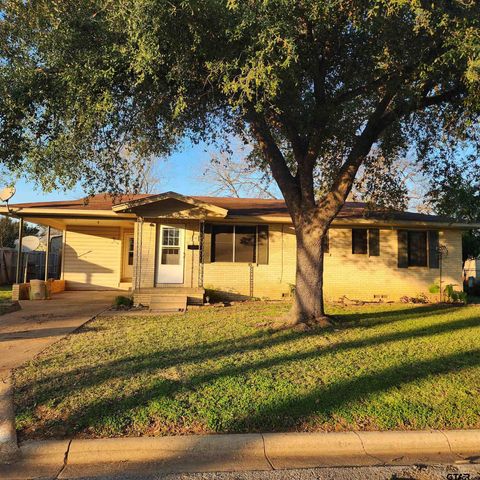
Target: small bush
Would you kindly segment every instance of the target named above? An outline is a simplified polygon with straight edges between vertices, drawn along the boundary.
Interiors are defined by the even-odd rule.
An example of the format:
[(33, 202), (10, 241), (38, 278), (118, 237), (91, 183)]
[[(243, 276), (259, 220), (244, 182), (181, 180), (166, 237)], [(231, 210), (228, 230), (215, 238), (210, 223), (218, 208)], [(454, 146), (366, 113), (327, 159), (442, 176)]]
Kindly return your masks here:
[(125, 307), (129, 308), (133, 306), (133, 300), (131, 297), (123, 296), (117, 296), (114, 301), (114, 306), (119, 307)]
[(466, 304), (468, 300), (468, 296), (467, 292), (461, 291), (462, 292), (458, 292), (458, 297), (459, 301), (465, 304)]
[(437, 284), (431, 284), (429, 287), (429, 292), (432, 294), (436, 294), (440, 292), (440, 286)]
[(451, 284), (447, 284), (444, 290), (444, 291), (447, 301), (454, 303), (466, 303), (467, 301), (467, 293), (462, 291), (456, 291), (454, 290), (454, 286)]

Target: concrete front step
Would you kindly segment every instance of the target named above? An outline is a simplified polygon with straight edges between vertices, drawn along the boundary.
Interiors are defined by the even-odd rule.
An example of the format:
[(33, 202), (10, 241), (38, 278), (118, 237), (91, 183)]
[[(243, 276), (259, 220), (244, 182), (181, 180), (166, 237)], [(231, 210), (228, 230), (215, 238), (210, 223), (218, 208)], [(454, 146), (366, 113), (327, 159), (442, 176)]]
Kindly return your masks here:
[(185, 295), (177, 294), (157, 295), (151, 297), (150, 305), (149, 310), (155, 312), (185, 312), (187, 307), (187, 296)]
[(157, 287), (155, 288), (143, 288), (134, 290), (133, 295), (135, 305), (142, 305), (151, 309), (152, 310), (157, 308), (155, 304), (164, 303), (167, 301), (177, 301), (181, 300), (183, 309), (183, 303), (185, 296), (186, 298), (187, 305), (203, 305), (205, 289), (196, 287)]

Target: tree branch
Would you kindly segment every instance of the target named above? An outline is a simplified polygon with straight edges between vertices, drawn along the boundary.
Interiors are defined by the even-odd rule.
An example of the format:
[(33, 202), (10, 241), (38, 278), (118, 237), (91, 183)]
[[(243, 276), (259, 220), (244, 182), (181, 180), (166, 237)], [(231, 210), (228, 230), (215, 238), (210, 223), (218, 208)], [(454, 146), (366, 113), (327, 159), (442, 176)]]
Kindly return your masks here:
[(343, 92), (332, 99), (332, 104), (336, 106), (341, 105), (343, 102), (355, 99), (359, 95), (366, 92), (371, 91), (372, 88), (376, 88), (381, 86), (385, 84), (389, 77), (385, 74), (374, 80), (366, 84), (360, 86), (356, 88)]
[(250, 125), (251, 130), (259, 145), (271, 170), (273, 176), (277, 182), (282, 193), (288, 205), (293, 212), (298, 212), (301, 208), (301, 192), (295, 179), (292, 175), (280, 150), (274, 139), (264, 118), (255, 111), (252, 106), (246, 114), (246, 118)]
[(356, 175), (359, 168), (368, 154), (373, 144), (384, 130), (393, 123), (402, 117), (419, 110), (440, 104), (446, 101), (450, 101), (454, 98), (462, 93), (464, 89), (458, 88), (454, 89), (432, 96), (422, 96), (419, 100), (411, 102), (406, 102), (387, 112), (388, 107), (391, 103), (396, 93), (397, 84), (392, 83), (387, 93), (379, 103), (374, 112), (370, 117), (365, 128), (352, 149), (346, 161), (340, 170), (331, 190), (319, 204), (318, 209), (332, 208), (337, 214), (345, 201), (352, 187)]
[(313, 56), (313, 91), (315, 103), (311, 127), (307, 144), (307, 149), (303, 159), (298, 165), (297, 177), (301, 187), (304, 201), (307, 207), (311, 208), (315, 208), (315, 195), (313, 177), (313, 173), (322, 143), (322, 133), (326, 125), (326, 101), (327, 97), (326, 90), (327, 60), (331, 52), (328, 41), (322, 42), (315, 38), (314, 29), (310, 22), (307, 21), (307, 36), (312, 46), (323, 45), (315, 50)]
[(295, 122), (287, 112), (284, 111), (276, 114), (273, 123), (277, 124), (278, 128), (284, 132), (286, 137), (291, 143), (293, 153), (296, 161), (299, 162), (305, 157), (307, 149), (304, 140), (301, 136), (296, 127)]
[(392, 82), (389, 86), (385, 94), (378, 104), (368, 120), (366, 125), (362, 132), (358, 137), (347, 159), (340, 169), (331, 189), (319, 203), (318, 210), (333, 210), (335, 216), (338, 213), (345, 201), (352, 188), (355, 177), (359, 169), (369, 152), (373, 144), (378, 138), (379, 134), (388, 126), (384, 119), (384, 114), (396, 94), (397, 82)]
[(411, 102), (405, 102), (399, 105), (391, 111), (384, 114), (382, 119), (388, 126), (395, 121), (416, 111), (424, 109), (433, 106), (437, 106), (447, 101), (450, 101), (465, 93), (465, 88), (458, 87), (435, 95), (429, 96), (425, 95), (428, 93), (424, 90), (425, 93), (420, 99), (409, 101)]

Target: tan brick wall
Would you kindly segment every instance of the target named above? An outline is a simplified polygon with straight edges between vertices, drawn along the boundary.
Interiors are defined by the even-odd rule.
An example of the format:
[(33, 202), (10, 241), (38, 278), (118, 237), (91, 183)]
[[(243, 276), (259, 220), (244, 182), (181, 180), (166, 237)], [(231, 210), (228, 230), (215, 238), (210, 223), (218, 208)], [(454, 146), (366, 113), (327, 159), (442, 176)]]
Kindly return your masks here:
[(136, 223), (134, 229), (134, 237), (135, 251), (133, 269), (133, 274), (132, 285), (133, 289), (146, 288), (152, 288), (154, 285), (156, 250), (156, 224), (148, 221)]
[[(397, 268), (397, 231), (393, 229), (380, 229), (380, 256), (357, 255), (351, 254), (351, 228), (331, 228), (330, 233), (330, 250), (325, 259), (325, 297), (330, 300), (336, 300), (344, 296), (353, 299), (372, 300), (377, 296), (384, 296), (384, 300), (399, 300), (403, 295), (414, 296), (428, 293), (428, 287), (433, 283), (438, 282), (439, 270), (417, 267)], [(289, 225), (271, 224), (269, 228), (269, 265), (253, 265), (253, 296), (261, 298), (281, 298), (289, 293), (295, 282), (295, 253), (296, 242), (293, 227)], [(232, 298), (241, 298), (250, 296), (250, 269), (249, 264), (213, 262), (204, 265), (204, 288), (217, 290)], [(138, 223), (135, 230), (135, 242), (140, 246), (142, 259), (141, 268), (137, 268), (137, 255), (134, 262), (134, 278), (140, 283), (134, 283), (134, 288), (144, 288), (171, 286), (167, 284), (155, 285), (156, 239), (158, 224), (144, 221), (140, 239), (138, 233)], [(443, 264), (443, 285), (451, 283), (461, 290), (462, 280), (462, 263), (461, 232), (452, 230), (440, 231), (440, 243), (446, 245), (449, 253)], [(198, 287), (199, 251), (186, 249), (187, 244), (199, 244), (198, 221), (178, 221), (186, 225), (185, 240), (184, 284), (179, 286)]]
[[(353, 299), (373, 300), (375, 295), (384, 295), (386, 300), (398, 300), (403, 296), (417, 296), (421, 294), (428, 294), (428, 289), (431, 284), (439, 282), (439, 269), (432, 269), (421, 267), (397, 268), (398, 248), (397, 231), (393, 229), (380, 229), (380, 256), (372, 257), (365, 255), (355, 255), (351, 253), (351, 229), (337, 229), (330, 230), (330, 253), (325, 256), (325, 298), (335, 300), (343, 296)], [(440, 243), (447, 246), (449, 253), (443, 262), (442, 285), (450, 283), (458, 285), (458, 289), (462, 289), (462, 258), (461, 231), (440, 231)]]
[[(253, 296), (263, 298), (281, 298), (283, 294), (289, 294), (291, 285), (295, 283), (295, 237), (293, 227), (288, 225), (272, 224), (269, 228), (269, 265), (253, 265)], [(250, 268), (248, 264), (242, 263), (213, 262), (204, 265), (204, 288), (220, 290), (230, 297), (240, 296), (250, 296)]]
[[(380, 256), (355, 255), (351, 253), (351, 228), (332, 228), (330, 232), (330, 250), (325, 259), (324, 287), (325, 297), (330, 300), (336, 300), (344, 296), (353, 299), (372, 300), (377, 296), (384, 296), (384, 300), (398, 300), (403, 296), (417, 296), (421, 294), (428, 294), (428, 287), (439, 280), (439, 270), (417, 267), (397, 268), (397, 231), (393, 229), (381, 229), (380, 234)], [(279, 298), (290, 291), (290, 285), (295, 283), (295, 238), (293, 228), (286, 225), (270, 225), (269, 254), (269, 265), (253, 265), (253, 296), (258, 297)], [(248, 296), (250, 292), (250, 272), (248, 264), (213, 263), (205, 265), (204, 285), (208, 289), (220, 290), (232, 296)], [(440, 243), (447, 246), (449, 253), (443, 264), (443, 285), (451, 283), (462, 289), (462, 263), (461, 232), (450, 230), (440, 232)]]

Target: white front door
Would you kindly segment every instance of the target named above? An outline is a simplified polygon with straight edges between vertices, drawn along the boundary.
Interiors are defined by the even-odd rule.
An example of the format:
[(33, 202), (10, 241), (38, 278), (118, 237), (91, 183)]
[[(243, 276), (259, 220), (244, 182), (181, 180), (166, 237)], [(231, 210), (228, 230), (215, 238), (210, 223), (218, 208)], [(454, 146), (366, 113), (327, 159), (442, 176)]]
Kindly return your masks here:
[(184, 235), (185, 225), (161, 225), (157, 243), (157, 258), (156, 283), (177, 284), (183, 284), (184, 278)]

